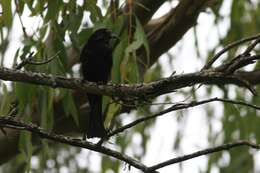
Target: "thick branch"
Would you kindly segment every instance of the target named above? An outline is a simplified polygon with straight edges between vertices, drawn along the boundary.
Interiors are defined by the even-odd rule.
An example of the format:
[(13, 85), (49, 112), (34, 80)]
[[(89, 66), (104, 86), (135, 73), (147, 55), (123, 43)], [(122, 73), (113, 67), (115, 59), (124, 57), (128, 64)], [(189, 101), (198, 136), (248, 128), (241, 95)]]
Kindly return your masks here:
[(151, 2), (151, 0), (138, 0), (134, 1), (133, 11), (136, 16), (137, 16), (139, 20), (143, 25), (147, 23), (151, 18), (154, 14), (165, 1), (166, 3), (166, 0), (158, 0)]
[(54, 88), (58, 88), (56, 87), (86, 91), (84, 92), (99, 94), (111, 96), (126, 97), (134, 97), (138, 98), (155, 97), (164, 94), (173, 92), (174, 90), (190, 86), (197, 84), (210, 84), (217, 85), (230, 84), (234, 84), (238, 86), (242, 86), (250, 89), (250, 86), (242, 80), (235, 75), (232, 74), (228, 75), (222, 72), (213, 71), (210, 70), (174, 76), (156, 81), (144, 84), (140, 84), (126, 85), (122, 84), (114, 85), (116, 84), (101, 85), (91, 82), (83, 82), (79, 79), (67, 78), (59, 76), (45, 75), (47, 74), (26, 71), (14, 70), (2, 67), (0, 70), (0, 79), (8, 81), (12, 81), (28, 83), (49, 86)]
[(238, 71), (234, 73), (236, 77), (237, 76), (239, 78), (247, 80), (251, 85), (255, 85), (260, 84), (260, 70), (255, 70), (253, 71)]

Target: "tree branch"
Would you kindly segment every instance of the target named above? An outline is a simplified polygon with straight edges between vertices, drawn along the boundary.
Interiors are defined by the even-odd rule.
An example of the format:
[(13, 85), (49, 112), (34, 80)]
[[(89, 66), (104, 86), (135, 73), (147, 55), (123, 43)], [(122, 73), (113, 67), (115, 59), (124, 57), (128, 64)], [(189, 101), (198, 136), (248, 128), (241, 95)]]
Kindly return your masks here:
[[(145, 25), (151, 18), (154, 14), (160, 7), (163, 3), (167, 1), (168, 0), (157, 0), (152, 3), (151, 2), (150, 0), (137, 0), (135, 1), (134, 2), (133, 11), (134, 13), (138, 18), (141, 24)], [(126, 9), (125, 10), (126, 12)]]
[(252, 90), (250, 85), (245, 81), (232, 74), (227, 75), (223, 72), (213, 71), (215, 70), (209, 70), (186, 74), (173, 76), (156, 81), (143, 84), (134, 84), (130, 85), (124, 84), (111, 84), (104, 85), (91, 82), (82, 82), (82, 79), (69, 78), (58, 76), (49, 75), (41, 73), (32, 72), (16, 70), (0, 67), (0, 79), (8, 81), (12, 81), (28, 83), (49, 86), (55, 88), (64, 88), (76, 90), (79, 90), (90, 93), (98, 94), (128, 98), (128, 97), (141, 99), (149, 97), (155, 97), (163, 94), (170, 93), (177, 89), (191, 86), (197, 84), (204, 84), (217, 85), (232, 84), (248, 88), (250, 90)]
[(235, 47), (238, 47), (240, 45), (250, 41), (255, 40), (260, 38), (260, 34), (259, 34), (245, 38), (242, 39), (234, 42), (228, 45), (223, 49), (211, 58), (207, 64), (202, 68), (204, 69), (209, 69), (216, 60), (222, 55), (231, 49)]
[(229, 150), (236, 147), (243, 146), (248, 146), (255, 149), (260, 149), (260, 145), (258, 145), (248, 141), (243, 141), (245, 140), (241, 141), (240, 141), (232, 143), (225, 144), (215, 147), (210, 148), (203, 150), (198, 151), (191, 154), (186, 155), (168, 160), (164, 162), (157, 164), (148, 168), (148, 172), (151, 171), (151, 172), (156, 170), (173, 164), (182, 162), (183, 161), (190, 160), (190, 159), (198, 157), (203, 155), (210, 154), (221, 151), (225, 150)]
[(225, 144), (215, 147), (209, 148), (195, 152), (194, 153), (175, 158), (160, 163), (150, 167), (147, 167), (138, 161), (128, 156), (118, 152), (102, 146), (78, 139), (56, 134), (50, 132), (46, 132), (41, 128), (31, 123), (27, 124), (17, 120), (14, 120), (14, 118), (9, 116), (0, 117), (0, 126), (2, 127), (21, 130), (25, 130), (35, 134), (39, 135), (39, 137), (55, 141), (60, 143), (67, 144), (72, 146), (84, 148), (104, 154), (125, 162), (134, 167), (144, 172), (155, 173), (157, 169), (159, 169), (167, 166), (194, 158), (204, 155), (212, 153), (230, 149), (241, 146), (248, 146), (256, 149), (260, 149), (260, 145), (258, 145), (248, 141), (240, 141), (232, 143)]
[(39, 135), (39, 137), (55, 141), (60, 143), (67, 144), (72, 146), (79, 147), (87, 149), (101, 153), (115, 158), (119, 160), (123, 161), (136, 168), (145, 172), (147, 171), (147, 167), (136, 160), (122, 153), (120, 153), (114, 150), (95, 144), (75, 138), (67, 137), (69, 136), (58, 135), (54, 133), (50, 132), (46, 132), (41, 128), (34, 124), (30, 123), (25, 123), (21, 121), (16, 120), (12, 117), (8, 116), (3, 116), (5, 117), (0, 117), (0, 126), (2, 127), (20, 130), (25, 130), (31, 132), (31, 133)]
[(234, 72), (234, 75), (238, 77), (238, 78), (245, 79), (252, 85), (255, 85), (260, 84), (260, 70), (258, 69), (259, 70), (249, 71), (238, 71)]
[(193, 101), (189, 103), (178, 103), (160, 112), (153, 115), (148, 116), (140, 118), (132, 122), (117, 129), (113, 131), (108, 134), (109, 137), (113, 136), (135, 126), (141, 123), (145, 122), (149, 120), (154, 119), (167, 113), (172, 112), (178, 110), (186, 109), (197, 106), (212, 102), (217, 102), (215, 101), (221, 102), (233, 104), (246, 106), (257, 110), (260, 110), (260, 107), (254, 105), (241, 101), (232, 100), (228, 99), (223, 99), (219, 98), (215, 97), (217, 98), (212, 98), (200, 101)]

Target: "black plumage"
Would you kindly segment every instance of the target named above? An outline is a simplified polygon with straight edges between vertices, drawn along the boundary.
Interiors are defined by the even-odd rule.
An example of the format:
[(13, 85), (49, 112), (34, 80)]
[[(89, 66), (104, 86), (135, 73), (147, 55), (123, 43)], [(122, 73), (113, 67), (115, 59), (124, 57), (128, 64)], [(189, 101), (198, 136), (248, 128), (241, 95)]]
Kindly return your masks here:
[[(88, 81), (100, 83), (107, 83), (108, 80), (111, 73), (112, 63), (112, 47), (110, 42), (114, 35), (107, 29), (103, 28), (99, 29), (92, 34), (82, 49), (80, 57), (82, 72), (84, 79)], [(105, 137), (107, 133), (103, 123), (104, 123), (104, 118), (102, 114), (102, 96), (93, 94), (87, 94), (90, 106), (90, 113), (88, 118), (88, 122), (86, 125), (86, 132), (83, 138), (87, 137), (88, 138), (98, 137), (100, 138)]]

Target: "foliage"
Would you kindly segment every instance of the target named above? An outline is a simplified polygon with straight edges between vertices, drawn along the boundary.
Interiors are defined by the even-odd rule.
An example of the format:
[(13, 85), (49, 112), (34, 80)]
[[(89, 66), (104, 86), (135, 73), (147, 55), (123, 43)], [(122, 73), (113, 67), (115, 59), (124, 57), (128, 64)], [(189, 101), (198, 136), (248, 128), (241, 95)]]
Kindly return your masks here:
[[(80, 70), (77, 66), (79, 51), (92, 32), (98, 28), (106, 27), (120, 36), (120, 41), (115, 44), (112, 75), (112, 83), (125, 83), (129, 84), (153, 81), (163, 77), (163, 69), (165, 65), (160, 63), (150, 64), (150, 50), (145, 28), (133, 11), (129, 10), (130, 14), (120, 9), (129, 1), (111, 1), (115, 4), (106, 1), (88, 0), (83, 2), (72, 0), (65, 1), (59, 0), (40, 0), (36, 1), (28, 0), (2, 0), (0, 8), (0, 48), (1, 67), (11, 63), (13, 67), (28, 58), (32, 58), (36, 62), (42, 62), (55, 55), (54, 60), (46, 64), (38, 65), (26, 64), (22, 70), (38, 72), (69, 77), (80, 76)], [(1, 92), (0, 103), (0, 115), (7, 115), (10, 104), (17, 99), (19, 103), (19, 117), (27, 122), (36, 121), (42, 128), (52, 131), (60, 115), (53, 115), (59, 102), (64, 116), (73, 118), (72, 124), (79, 128), (80, 124), (80, 105), (74, 95), (76, 91), (64, 89), (57, 89), (21, 83), (7, 83), (0, 81)], [(3, 166), (2, 170), (6, 172), (17, 172), (17, 170), (39, 172), (38, 167), (42, 170), (58, 172), (65, 166), (70, 172), (81, 172), (90, 171), (88, 167), (82, 167), (76, 162), (82, 150), (58, 144), (51, 145), (46, 141), (41, 141), (27, 132), (22, 132), (19, 137), (19, 148), (20, 154)], [(220, 120), (222, 126), (221, 131), (214, 131), (213, 128), (216, 117), (214, 113), (214, 107), (209, 106), (205, 108), (208, 124), (208, 142), (213, 145), (233, 141), (239, 139), (247, 139), (259, 142), (259, 119), (256, 111), (249, 108), (241, 107), (223, 103), (223, 111)], [(215, 27), (221, 26), (221, 22), (228, 19), (230, 23), (226, 33), (218, 36), (218, 45), (206, 52), (208, 59), (228, 43), (259, 32), (260, 18), (259, 19), (260, 8), (259, 3), (245, 0), (233, 0), (230, 7), (230, 16), (222, 16), (221, 10), (225, 4), (221, 1), (210, 9), (206, 9), (215, 19)], [(128, 108), (127, 106), (119, 104), (109, 97), (103, 100), (106, 116), (106, 127), (120, 127), (127, 118), (132, 120), (142, 116), (152, 115), (165, 108), (164, 104), (157, 107), (150, 105), (154, 100), (137, 102), (134, 106), (136, 111), (127, 115), (119, 115), (121, 111)], [(143, 159), (147, 151), (147, 143), (153, 137), (151, 133), (146, 133), (154, 126), (156, 119), (137, 126), (130, 131), (113, 139), (113, 143), (122, 153), (131, 150), (134, 157)], [(208, 156), (207, 172), (211, 172), (216, 167), (221, 172), (233, 172), (237, 170), (244, 172), (254, 172), (254, 155), (249, 155), (249, 149), (243, 148), (243, 150), (233, 150), (227, 153), (229, 160), (227, 165), (220, 164), (224, 156), (220, 153)], [(227, 98), (231, 97), (228, 93), (233, 92), (232, 97), (238, 100), (245, 100), (253, 104), (259, 103), (259, 97), (247, 95), (243, 89), (235, 89), (229, 86), (217, 88), (209, 87), (205, 89), (207, 97), (214, 95), (215, 89)], [(116, 160), (101, 155), (100, 172), (119, 172), (125, 166)], [(182, 134), (183, 133), (186, 111), (178, 113), (178, 118), (174, 119), (179, 125), (173, 147), (176, 151), (181, 148)], [(17, 30), (17, 25), (22, 29), (21, 44), (17, 50), (10, 50), (15, 53), (12, 58), (8, 52), (11, 41), (11, 34)], [(183, 90), (178, 93), (181, 98), (191, 97), (196, 100), (202, 96), (196, 95), (196, 87), (189, 90)], [(31, 33), (25, 24), (24, 19), (33, 19), (36, 26)], [(219, 63), (223, 63), (237, 54), (242, 50), (235, 48)], [(141, 48), (145, 50), (146, 62), (138, 62), (138, 52)], [(197, 55), (201, 55), (199, 45), (199, 38), (195, 30), (194, 35), (196, 41), (194, 45), (197, 49)], [(142, 149), (141, 152), (135, 151), (136, 145), (132, 139), (137, 136), (141, 137), (141, 142), (136, 146)], [(168, 96), (158, 100), (165, 102), (177, 101)], [(168, 57), (170, 64), (174, 66), (176, 54)], [(139, 64), (145, 66), (145, 74), (140, 74)], [(125, 17), (130, 17), (131, 22), (125, 27)], [(88, 153), (86, 159), (88, 164), (93, 155)], [(33, 165), (32, 159), (39, 159), (39, 164)], [(202, 57), (196, 57), (203, 61), (207, 60)]]

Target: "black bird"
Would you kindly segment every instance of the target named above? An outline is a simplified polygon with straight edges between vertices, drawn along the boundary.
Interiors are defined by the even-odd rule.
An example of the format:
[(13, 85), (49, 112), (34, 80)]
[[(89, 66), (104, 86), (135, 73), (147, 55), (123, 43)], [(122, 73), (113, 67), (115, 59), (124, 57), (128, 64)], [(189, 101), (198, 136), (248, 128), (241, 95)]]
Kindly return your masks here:
[[(115, 38), (115, 35), (111, 33), (108, 29), (103, 28), (99, 29), (92, 34), (83, 48), (81, 52), (80, 58), (82, 71), (84, 79), (88, 81), (100, 83), (107, 83), (110, 75), (113, 61), (112, 60), (112, 51), (111, 39)], [(89, 102), (90, 108), (90, 112), (87, 125), (85, 130), (86, 130), (84, 134), (83, 139), (87, 138), (91, 138), (96, 137), (102, 138), (106, 136), (107, 132), (104, 126), (104, 121), (102, 113), (102, 96), (93, 94), (87, 94)]]

